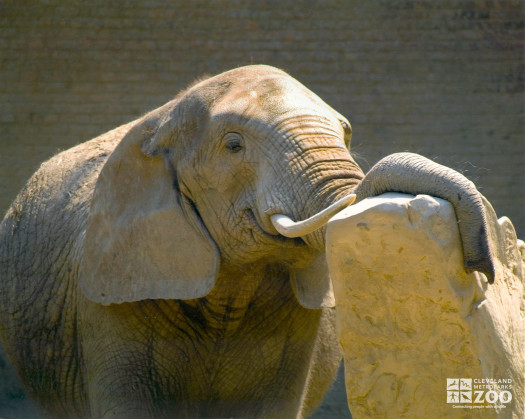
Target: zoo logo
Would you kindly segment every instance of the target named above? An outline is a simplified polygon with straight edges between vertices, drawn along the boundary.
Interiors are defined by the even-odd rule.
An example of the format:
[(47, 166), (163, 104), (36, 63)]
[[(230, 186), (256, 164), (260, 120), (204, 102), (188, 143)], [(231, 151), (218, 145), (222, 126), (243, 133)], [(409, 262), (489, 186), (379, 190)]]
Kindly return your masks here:
[(499, 393), (493, 390), (486, 391), (484, 390), (475, 390), (473, 391), (471, 378), (447, 378), (447, 403), (485, 403), (485, 402), (493, 404), (498, 403), (510, 403), (512, 400), (512, 394), (509, 390), (504, 390)]

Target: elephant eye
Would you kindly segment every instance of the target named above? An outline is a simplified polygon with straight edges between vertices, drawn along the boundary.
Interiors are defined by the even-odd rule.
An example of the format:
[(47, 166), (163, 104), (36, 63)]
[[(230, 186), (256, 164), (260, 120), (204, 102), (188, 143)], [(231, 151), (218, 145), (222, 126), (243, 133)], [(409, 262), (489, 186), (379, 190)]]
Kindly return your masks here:
[(240, 152), (243, 148), (242, 139), (241, 135), (237, 133), (228, 133), (225, 137), (225, 147), (232, 153), (236, 153)]

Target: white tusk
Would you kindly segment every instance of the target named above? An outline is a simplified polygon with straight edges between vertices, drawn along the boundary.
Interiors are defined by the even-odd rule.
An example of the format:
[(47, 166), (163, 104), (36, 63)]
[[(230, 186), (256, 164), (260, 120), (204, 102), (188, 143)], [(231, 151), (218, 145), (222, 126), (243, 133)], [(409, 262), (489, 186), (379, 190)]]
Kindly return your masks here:
[(286, 237), (292, 238), (304, 236), (313, 232), (326, 224), (330, 218), (354, 202), (356, 198), (356, 194), (351, 194), (340, 199), (322, 211), (305, 220), (299, 222), (295, 222), (288, 216), (281, 214), (275, 214), (271, 216), (272, 223), (276, 230), (282, 235)]

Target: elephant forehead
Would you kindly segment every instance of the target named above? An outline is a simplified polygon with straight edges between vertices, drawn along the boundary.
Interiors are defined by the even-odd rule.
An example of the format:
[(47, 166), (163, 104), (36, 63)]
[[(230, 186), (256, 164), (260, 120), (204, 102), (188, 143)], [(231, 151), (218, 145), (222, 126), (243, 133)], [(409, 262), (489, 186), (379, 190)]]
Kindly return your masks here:
[(311, 91), (291, 77), (283, 75), (270, 75), (268, 76), (239, 81), (236, 87), (230, 90), (215, 107), (215, 112), (223, 114), (228, 113), (240, 115), (246, 118), (256, 119), (270, 123), (274, 122), (285, 114), (297, 113), (321, 115), (328, 117), (333, 117), (333, 112), (330, 107)]

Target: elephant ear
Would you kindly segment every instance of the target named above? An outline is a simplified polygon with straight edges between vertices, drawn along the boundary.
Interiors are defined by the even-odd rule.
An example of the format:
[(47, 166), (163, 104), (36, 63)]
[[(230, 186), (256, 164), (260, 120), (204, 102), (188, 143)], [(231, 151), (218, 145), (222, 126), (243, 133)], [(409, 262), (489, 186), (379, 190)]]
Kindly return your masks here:
[(330, 308), (335, 307), (335, 298), (326, 260), (326, 257), (324, 253), (319, 252), (314, 260), (308, 267), (300, 269), (296, 269), (291, 272), (291, 282), (294, 293), (300, 304), (304, 307), (310, 309)]
[[(190, 202), (177, 191), (176, 168), (166, 164), (168, 149), (160, 147), (161, 142), (177, 143), (189, 141), (178, 137), (191, 134), (191, 130), (183, 129), (189, 125), (187, 119), (180, 124), (176, 121), (183, 113), (175, 106), (167, 111), (162, 108), (137, 123), (127, 134), (108, 159), (100, 174), (95, 187), (86, 229), (80, 272), (80, 287), (87, 298), (105, 305), (149, 299), (192, 299), (205, 296), (214, 285), (219, 265), (219, 254), (216, 246)], [(199, 124), (189, 123), (193, 127)]]

